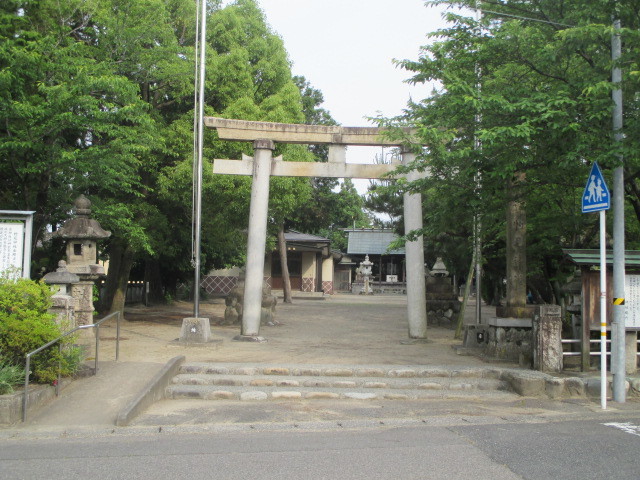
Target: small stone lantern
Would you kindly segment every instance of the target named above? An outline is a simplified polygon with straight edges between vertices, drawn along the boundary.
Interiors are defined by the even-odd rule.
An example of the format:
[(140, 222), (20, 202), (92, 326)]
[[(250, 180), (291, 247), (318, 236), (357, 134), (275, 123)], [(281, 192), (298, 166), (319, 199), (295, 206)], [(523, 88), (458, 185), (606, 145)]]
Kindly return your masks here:
[(52, 297), (52, 306), (49, 311), (56, 316), (56, 323), (66, 322), (69, 328), (75, 328), (75, 301), (71, 294), (73, 285), (79, 282), (80, 278), (67, 270), (66, 261), (60, 260), (58, 269), (54, 272), (50, 272), (43, 277), (44, 282), (51, 286), (56, 290)]
[(93, 290), (94, 282), (104, 275), (104, 268), (97, 263), (97, 241), (107, 239), (112, 233), (104, 230), (96, 220), (90, 218), (91, 210), (91, 203), (84, 195), (80, 195), (74, 203), (75, 217), (66, 222), (53, 235), (62, 238), (66, 241), (67, 270), (79, 277), (80, 281), (72, 286), (72, 295), (76, 301), (76, 319), (79, 326), (93, 323)]

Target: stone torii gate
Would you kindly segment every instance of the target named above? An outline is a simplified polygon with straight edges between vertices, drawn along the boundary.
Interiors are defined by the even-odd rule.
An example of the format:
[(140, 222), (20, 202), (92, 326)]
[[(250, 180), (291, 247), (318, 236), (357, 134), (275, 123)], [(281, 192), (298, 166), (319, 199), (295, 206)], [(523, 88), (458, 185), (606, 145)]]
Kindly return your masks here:
[[(243, 156), (243, 160), (229, 160), (215, 159), (213, 169), (216, 174), (249, 175), (253, 177), (251, 194), (248, 235), (246, 274), (241, 333), (236, 340), (263, 341), (259, 334), (268, 212), (269, 184), (270, 176), (294, 176), (378, 179), (393, 171), (397, 165), (359, 164), (346, 164), (346, 146), (399, 146), (402, 150), (402, 164), (407, 165), (415, 161), (415, 156), (401, 141), (384, 138), (382, 129), (366, 127), (346, 127), (275, 123), (225, 119), (214, 117), (205, 117), (204, 122), (207, 127), (215, 128), (220, 139), (235, 141), (253, 141), (254, 157)], [(426, 340), (427, 325), (423, 239), (422, 235), (415, 240), (406, 243), (407, 293), (409, 338), (419, 340)], [(284, 162), (281, 157), (273, 158), (274, 142), (301, 144), (329, 144), (329, 163), (309, 162)], [(423, 227), (421, 195), (404, 193), (405, 234)], [(411, 172), (406, 178), (411, 181), (418, 177), (418, 172)]]

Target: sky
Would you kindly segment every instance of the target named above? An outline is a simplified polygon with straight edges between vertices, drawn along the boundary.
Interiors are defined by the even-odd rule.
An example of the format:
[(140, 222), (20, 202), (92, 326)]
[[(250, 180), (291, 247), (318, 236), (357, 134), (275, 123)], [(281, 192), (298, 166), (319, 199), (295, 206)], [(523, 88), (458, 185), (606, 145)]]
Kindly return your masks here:
[(433, 87), (424, 85), (412, 86), (402, 82), (412, 74), (393, 65), (393, 59), (417, 59), (421, 46), (428, 42), (426, 35), (444, 25), (439, 9), (424, 6), (424, 0), (258, 0), (273, 31), (282, 37), (292, 63), (293, 75), (304, 75), (312, 86), (322, 91), (325, 101), (324, 106), (342, 126), (371, 126), (365, 118), (379, 115), (392, 116), (400, 114), (410, 98), (421, 99), (427, 97)]
[[(401, 114), (410, 98), (418, 101), (428, 96), (434, 86), (424, 84), (412, 86), (405, 82), (412, 74), (394, 65), (393, 59), (418, 60), (421, 47), (429, 41), (427, 34), (444, 26), (441, 14), (442, 8), (426, 7), (423, 0), (257, 0), (272, 30), (282, 38), (292, 64), (292, 74), (304, 76), (311, 85), (322, 92), (325, 100), (323, 106), (342, 126), (374, 126), (367, 118), (379, 116), (392, 117)], [(376, 147), (349, 147), (346, 158), (347, 163), (373, 163), (374, 156), (386, 154)], [(370, 181), (355, 179), (354, 183), (359, 193), (365, 194)]]
[[(391, 117), (401, 114), (410, 98), (418, 101), (428, 96), (434, 86), (424, 84), (413, 86), (405, 83), (412, 74), (394, 65), (393, 59), (418, 60), (421, 47), (429, 41), (427, 34), (445, 26), (441, 13), (444, 9), (425, 6), (424, 0), (257, 0), (272, 31), (282, 38), (292, 64), (292, 74), (306, 77), (312, 86), (322, 92), (324, 99), (323, 107), (343, 126), (375, 126), (367, 118), (380, 116)], [(346, 163), (373, 163), (376, 155), (388, 155), (389, 149), (384, 152), (379, 147), (348, 147)], [(354, 183), (360, 195), (366, 193), (370, 181), (355, 179)]]

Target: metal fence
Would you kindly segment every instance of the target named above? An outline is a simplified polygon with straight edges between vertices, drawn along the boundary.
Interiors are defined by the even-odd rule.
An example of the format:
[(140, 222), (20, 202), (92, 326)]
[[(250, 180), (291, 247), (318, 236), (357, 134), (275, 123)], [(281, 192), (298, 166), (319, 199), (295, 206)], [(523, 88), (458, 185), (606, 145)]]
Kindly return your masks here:
[[(116, 347), (115, 360), (118, 361), (119, 357), (120, 323), (120, 312), (115, 312), (108, 315), (97, 322), (92, 324), (79, 326), (65, 333), (59, 337), (36, 349), (26, 354), (24, 391), (23, 404), (23, 414), (22, 419), (24, 423), (27, 420), (28, 396), (30, 373), (30, 365), (32, 356), (58, 343), (60, 355), (62, 352), (62, 344), (61, 340), (71, 335), (80, 330), (92, 328), (96, 329), (95, 353), (94, 357), (95, 361), (94, 366), (94, 376), (98, 371), (99, 346), (100, 338), (100, 325), (104, 322), (116, 316), (117, 320), (116, 333)], [(58, 369), (58, 377), (55, 392), (58, 397), (61, 378), (61, 365), (59, 362)]]

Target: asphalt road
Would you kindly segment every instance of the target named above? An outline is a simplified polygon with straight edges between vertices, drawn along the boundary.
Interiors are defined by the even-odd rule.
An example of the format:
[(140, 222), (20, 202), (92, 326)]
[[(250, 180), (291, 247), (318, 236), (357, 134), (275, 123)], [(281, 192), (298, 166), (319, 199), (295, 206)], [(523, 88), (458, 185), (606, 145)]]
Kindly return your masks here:
[(347, 430), (338, 426), (328, 430), (310, 431), (198, 431), (191, 433), (152, 430), (74, 437), (0, 439), (0, 477), (8, 479), (244, 479), (423, 479), (581, 479), (640, 479), (640, 423), (635, 415), (626, 420), (623, 416), (616, 419), (616, 425), (607, 425), (601, 420), (471, 425), (385, 427)]

